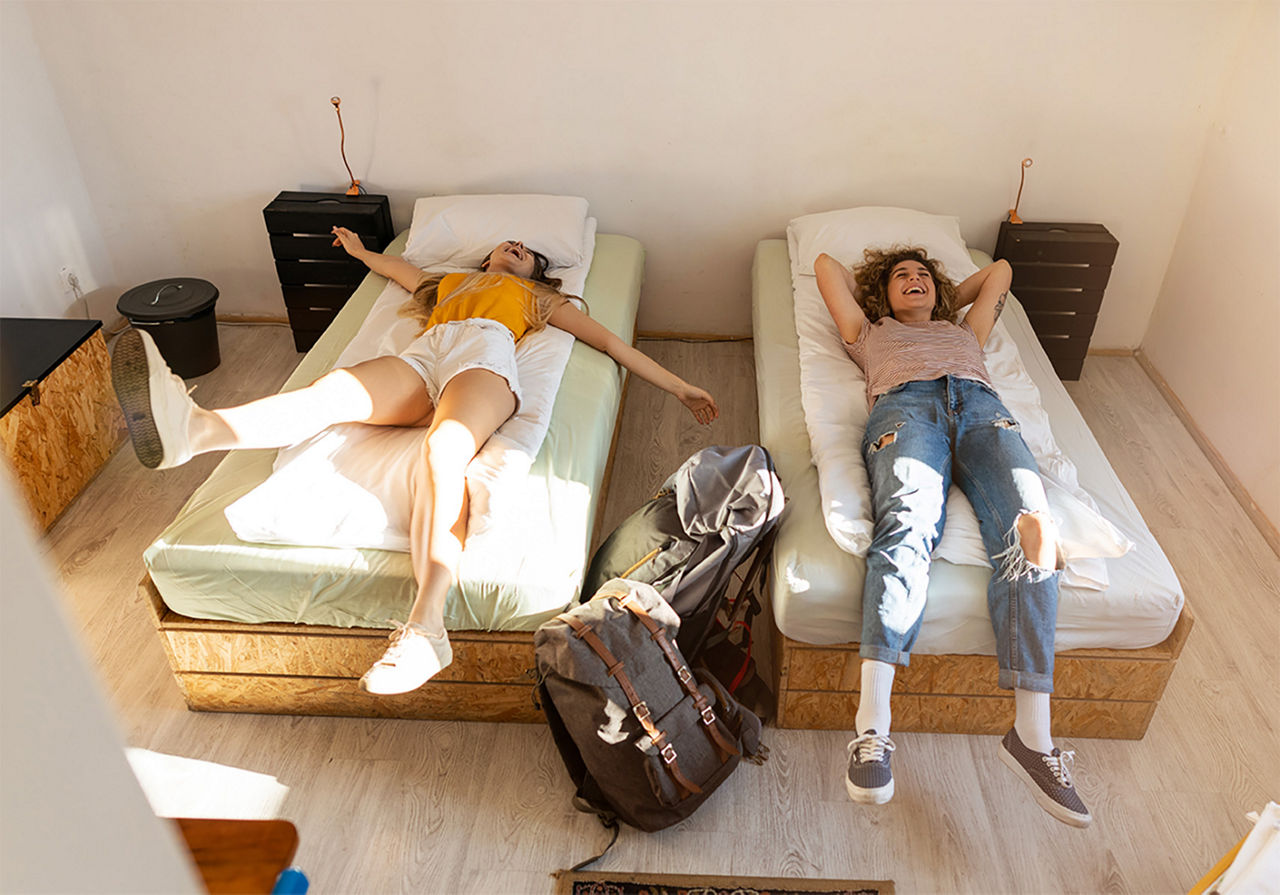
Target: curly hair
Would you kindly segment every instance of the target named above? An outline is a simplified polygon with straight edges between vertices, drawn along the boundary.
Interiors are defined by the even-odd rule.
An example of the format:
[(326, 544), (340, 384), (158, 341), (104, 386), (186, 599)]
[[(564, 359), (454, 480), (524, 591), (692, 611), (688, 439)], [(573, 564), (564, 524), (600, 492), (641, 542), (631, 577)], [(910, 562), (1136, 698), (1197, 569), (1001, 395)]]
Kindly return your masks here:
[(936, 298), (930, 319), (955, 323), (958, 312), (956, 286), (947, 276), (941, 263), (929, 257), (922, 247), (896, 245), (888, 249), (866, 248), (863, 262), (852, 269), (857, 287), (855, 297), (863, 309), (870, 323), (893, 314), (888, 298), (889, 275), (899, 263), (909, 260), (916, 260), (927, 268), (934, 282)]
[[(545, 327), (551, 314), (563, 299), (573, 298), (561, 291), (562, 280), (546, 275), (550, 260), (540, 252), (529, 250), (534, 260), (534, 268), (529, 278), (517, 278), (524, 282), (530, 299), (524, 306), (524, 315), (530, 331), (536, 331)], [(444, 274), (425, 274), (410, 298), (399, 310), (399, 316), (415, 319), (424, 330), (439, 301), (438, 288)], [(446, 302), (492, 285), (494, 276), (487, 273), (486, 268), (493, 251), (482, 260), (480, 271), (469, 275), (446, 297)]]

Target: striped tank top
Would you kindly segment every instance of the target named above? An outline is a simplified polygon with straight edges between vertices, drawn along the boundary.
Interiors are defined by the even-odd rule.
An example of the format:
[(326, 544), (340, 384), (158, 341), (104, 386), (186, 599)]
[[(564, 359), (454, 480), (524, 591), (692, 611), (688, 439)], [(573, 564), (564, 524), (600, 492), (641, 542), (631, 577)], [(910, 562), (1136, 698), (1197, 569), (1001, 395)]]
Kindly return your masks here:
[(907, 324), (887, 316), (864, 325), (854, 343), (844, 342), (845, 350), (866, 375), (868, 406), (872, 405), (878, 396), (905, 382), (933, 380), (948, 375), (976, 380), (992, 386), (975, 333), (966, 322), (955, 324), (944, 321), (931, 321)]

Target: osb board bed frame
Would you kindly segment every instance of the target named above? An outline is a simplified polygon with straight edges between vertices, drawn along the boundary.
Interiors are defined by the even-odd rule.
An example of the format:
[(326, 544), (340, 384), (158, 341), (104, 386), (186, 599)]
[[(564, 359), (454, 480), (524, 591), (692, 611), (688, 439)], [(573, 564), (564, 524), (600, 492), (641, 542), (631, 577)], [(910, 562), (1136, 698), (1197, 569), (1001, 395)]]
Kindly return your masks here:
[(387, 644), (386, 630), (288, 624), (255, 624), (188, 618), (172, 611), (163, 602), (148, 573), (139, 584), (140, 592), (151, 608), (176, 680), (190, 710), (278, 714), (529, 722), (542, 722), (542, 714), (532, 702), (534, 679), (527, 673), (535, 667), (532, 632), (450, 632), (454, 662), (432, 681), (410, 694), (374, 697), (359, 689), (358, 678), (380, 657)]
[[(1126, 739), (1143, 738), (1195, 620), (1189, 603), (1185, 603), (1171, 634), (1162, 643), (1143, 649), (1080, 649), (1056, 653), (1052, 726), (1056, 736)], [(998, 689), (996, 659), (990, 656), (913, 654), (909, 667), (898, 667), (892, 691), (894, 730), (973, 734), (1003, 734), (1012, 726), (1014, 715), (1012, 691)], [(850, 729), (857, 707), (860, 684), (860, 661), (858, 643), (829, 646), (805, 644), (786, 637), (772, 627), (774, 690), (778, 697), (775, 726), (802, 729)]]
[[(153, 614), (176, 679), (191, 710), (210, 711), (540, 723), (544, 718), (532, 701), (535, 663), (531, 632), (451, 632), (454, 663), (421, 689), (401, 696), (375, 697), (360, 691), (357, 680), (385, 649), (385, 631), (285, 624), (248, 624), (186, 618), (168, 609), (146, 575), (139, 588)], [(1159, 645), (1139, 650), (1083, 649), (1059, 653), (1055, 665), (1054, 735), (1139, 740), (1145, 733), (1195, 619), (1187, 603), (1169, 637)], [(1012, 694), (997, 687), (994, 657), (962, 655), (918, 655), (894, 678), (894, 714), (896, 730), (1001, 735), (1013, 724)], [(778, 697), (774, 726), (804, 729), (849, 729), (856, 709), (859, 681), (858, 645), (816, 646), (785, 638), (771, 625), (774, 690)]]

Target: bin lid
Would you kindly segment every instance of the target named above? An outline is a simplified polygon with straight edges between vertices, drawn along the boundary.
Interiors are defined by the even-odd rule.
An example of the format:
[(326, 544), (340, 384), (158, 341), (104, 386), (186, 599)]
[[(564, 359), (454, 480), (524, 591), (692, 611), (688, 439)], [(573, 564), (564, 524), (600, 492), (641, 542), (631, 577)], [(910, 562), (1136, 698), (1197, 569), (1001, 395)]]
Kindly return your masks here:
[(146, 283), (132, 288), (121, 295), (117, 303), (117, 310), (131, 320), (155, 322), (189, 318), (212, 308), (219, 295), (218, 289), (206, 280), (194, 278), (167, 278)]

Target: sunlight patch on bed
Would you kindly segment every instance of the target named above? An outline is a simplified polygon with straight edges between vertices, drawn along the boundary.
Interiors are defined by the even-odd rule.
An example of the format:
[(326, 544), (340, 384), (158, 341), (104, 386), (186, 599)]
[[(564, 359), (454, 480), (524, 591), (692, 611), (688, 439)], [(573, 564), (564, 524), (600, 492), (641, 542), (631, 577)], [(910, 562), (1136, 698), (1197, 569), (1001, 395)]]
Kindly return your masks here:
[(808, 591), (812, 586), (810, 581), (800, 576), (791, 566), (786, 566), (783, 571), (787, 587), (791, 593), (803, 593)]

